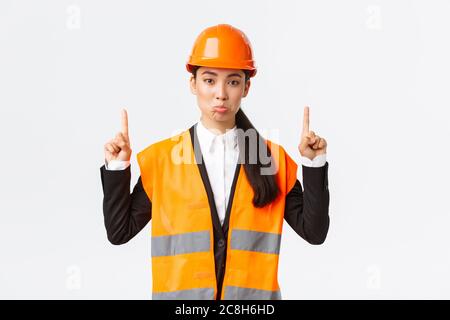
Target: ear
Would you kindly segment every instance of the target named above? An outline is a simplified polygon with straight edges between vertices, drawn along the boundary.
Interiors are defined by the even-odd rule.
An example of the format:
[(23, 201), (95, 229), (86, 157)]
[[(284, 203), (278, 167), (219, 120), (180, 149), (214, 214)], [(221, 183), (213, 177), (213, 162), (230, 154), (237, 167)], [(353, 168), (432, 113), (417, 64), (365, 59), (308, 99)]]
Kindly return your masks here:
[(192, 75), (190, 79), (190, 89), (192, 94), (197, 95), (196, 80), (193, 75)]
[(242, 96), (242, 97), (246, 97), (249, 91), (251, 85), (251, 81), (249, 80), (248, 80), (245, 85), (244, 92)]

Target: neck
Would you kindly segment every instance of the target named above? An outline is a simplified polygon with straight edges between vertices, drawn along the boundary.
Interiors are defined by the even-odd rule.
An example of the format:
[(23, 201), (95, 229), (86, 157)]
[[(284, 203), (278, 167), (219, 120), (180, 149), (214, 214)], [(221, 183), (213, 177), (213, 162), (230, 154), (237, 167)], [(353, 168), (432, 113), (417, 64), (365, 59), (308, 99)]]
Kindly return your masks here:
[(226, 133), (226, 131), (232, 129), (235, 125), (235, 118), (230, 119), (230, 121), (224, 122), (216, 122), (206, 118), (202, 116), (200, 120), (205, 127), (211, 131), (222, 134)]

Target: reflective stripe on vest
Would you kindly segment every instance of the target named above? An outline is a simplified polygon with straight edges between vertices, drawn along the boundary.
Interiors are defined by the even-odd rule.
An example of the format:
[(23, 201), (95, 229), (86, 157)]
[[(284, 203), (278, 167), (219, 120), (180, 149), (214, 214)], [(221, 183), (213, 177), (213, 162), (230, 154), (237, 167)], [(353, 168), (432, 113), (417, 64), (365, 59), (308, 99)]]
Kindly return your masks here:
[(279, 254), (280, 247), (281, 241), (281, 234), (261, 232), (254, 231), (248, 230), (237, 229), (233, 229), (231, 236), (231, 249), (243, 250), (260, 252), (274, 254)]
[(281, 294), (279, 290), (274, 291), (249, 288), (240, 287), (234, 286), (225, 286), (225, 292), (224, 299), (227, 300), (281, 300)]
[(155, 300), (214, 300), (214, 288), (196, 288), (194, 289), (182, 290), (167, 292), (157, 292), (152, 294), (152, 299)]
[(151, 247), (152, 257), (167, 256), (171, 256), (181, 254), (191, 253), (198, 252), (210, 252), (210, 230), (205, 231), (193, 232), (164, 236), (153, 236), (151, 242)]

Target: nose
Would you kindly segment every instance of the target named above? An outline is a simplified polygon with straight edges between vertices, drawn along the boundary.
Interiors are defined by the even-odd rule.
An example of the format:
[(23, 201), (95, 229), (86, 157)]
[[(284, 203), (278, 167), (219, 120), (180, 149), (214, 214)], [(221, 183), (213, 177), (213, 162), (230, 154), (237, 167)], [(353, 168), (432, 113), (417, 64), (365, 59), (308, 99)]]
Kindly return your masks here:
[(228, 98), (225, 86), (227, 84), (223, 83), (218, 83), (216, 90), (216, 100), (224, 101)]

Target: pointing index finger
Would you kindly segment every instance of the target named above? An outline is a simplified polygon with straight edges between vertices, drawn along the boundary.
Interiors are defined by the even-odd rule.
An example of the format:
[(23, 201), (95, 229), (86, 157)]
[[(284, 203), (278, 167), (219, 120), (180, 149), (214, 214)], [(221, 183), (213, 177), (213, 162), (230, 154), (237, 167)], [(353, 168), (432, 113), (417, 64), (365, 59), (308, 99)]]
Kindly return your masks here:
[(128, 117), (126, 109), (122, 109), (122, 128), (121, 132), (127, 137), (128, 137)]
[(309, 106), (305, 106), (304, 108), (303, 123), (303, 133), (308, 133), (309, 131)]

